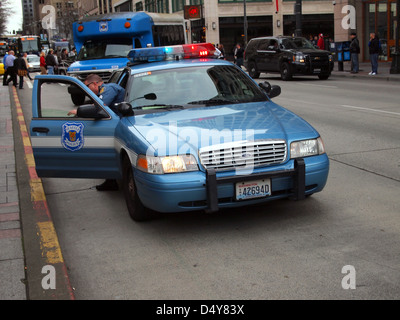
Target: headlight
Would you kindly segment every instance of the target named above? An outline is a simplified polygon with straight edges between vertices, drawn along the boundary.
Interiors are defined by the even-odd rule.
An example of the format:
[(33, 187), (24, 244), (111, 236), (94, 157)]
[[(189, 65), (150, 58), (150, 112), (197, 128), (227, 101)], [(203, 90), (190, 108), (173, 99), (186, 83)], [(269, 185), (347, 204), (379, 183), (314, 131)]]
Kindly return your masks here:
[(290, 148), (290, 152), (291, 158), (297, 158), (310, 156), (324, 154), (325, 150), (323, 142), (321, 138), (320, 137), (316, 139), (315, 139), (292, 142)]
[(183, 155), (171, 156), (157, 157), (153, 156), (139, 155), (137, 161), (137, 168), (142, 171), (149, 173), (155, 174), (174, 173), (186, 172), (191, 171), (197, 171), (198, 167), (197, 162), (193, 155)]
[(305, 56), (301, 53), (297, 53), (296, 56), (292, 57), (295, 59), (293, 60), (297, 62), (304, 63), (305, 61)]

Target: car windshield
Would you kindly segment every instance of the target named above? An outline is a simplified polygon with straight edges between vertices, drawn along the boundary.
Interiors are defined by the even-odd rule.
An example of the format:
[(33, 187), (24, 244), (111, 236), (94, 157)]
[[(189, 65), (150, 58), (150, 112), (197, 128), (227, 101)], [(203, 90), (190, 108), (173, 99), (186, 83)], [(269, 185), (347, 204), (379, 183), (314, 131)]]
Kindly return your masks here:
[(224, 65), (219, 65), (215, 66), (207, 66), (189, 67), (147, 72), (135, 74), (128, 90), (128, 99), (134, 108), (148, 109), (162, 107), (188, 108), (200, 105), (215, 105), (266, 101), (267, 97), (253, 81), (247, 77), (247, 75), (234, 66)]
[(315, 49), (314, 45), (306, 39), (304, 38), (298, 37), (296, 38), (286, 38), (282, 39), (282, 46), (286, 49)]
[(78, 60), (104, 59), (105, 58), (117, 58), (121, 57), (126, 58), (129, 52), (132, 48), (132, 39), (110, 39), (104, 40), (90, 40), (86, 41), (80, 50), (78, 56)]
[(31, 63), (34, 62), (39, 62), (39, 57), (35, 55), (28, 55), (27, 57), (27, 61)]

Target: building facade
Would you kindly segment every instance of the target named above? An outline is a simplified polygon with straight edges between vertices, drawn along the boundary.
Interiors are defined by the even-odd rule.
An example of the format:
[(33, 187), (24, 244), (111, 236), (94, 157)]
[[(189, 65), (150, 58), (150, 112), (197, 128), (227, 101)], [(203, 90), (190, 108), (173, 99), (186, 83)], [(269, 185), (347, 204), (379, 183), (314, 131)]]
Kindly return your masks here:
[[(184, 15), (184, 7), (189, 5), (194, 6), (200, 6), (202, 13), (201, 17), (187, 20), (187, 32), (189, 42), (210, 42), (216, 44), (223, 43), (228, 54), (238, 42), (244, 44), (253, 37), (269, 35), (293, 35), (296, 29), (295, 8), (296, 0), (239, 0), (34, 0), (22, 0), (24, 11), (24, 21), (31, 25), (38, 25), (44, 15), (41, 11), (44, 5), (49, 5), (55, 6), (58, 17), (57, 29), (53, 32), (67, 35), (63, 21), (67, 24), (84, 16), (102, 14), (110, 12), (127, 11), (143, 11), (165, 13), (178, 13)], [(350, 32), (357, 32), (361, 47), (361, 59), (365, 61), (369, 60), (368, 46), (369, 34), (374, 31), (381, 39), (382, 47), (381, 60), (391, 60), (390, 52), (394, 52), (395, 42), (395, 31), (397, 15), (396, 10), (396, 0), (302, 0), (302, 35), (308, 38), (323, 33), (326, 39), (331, 38), (334, 42), (350, 40)], [(67, 12), (70, 19), (64, 18)], [(30, 17), (31, 9), (34, 15)], [(69, 4), (74, 10), (70, 11)]]

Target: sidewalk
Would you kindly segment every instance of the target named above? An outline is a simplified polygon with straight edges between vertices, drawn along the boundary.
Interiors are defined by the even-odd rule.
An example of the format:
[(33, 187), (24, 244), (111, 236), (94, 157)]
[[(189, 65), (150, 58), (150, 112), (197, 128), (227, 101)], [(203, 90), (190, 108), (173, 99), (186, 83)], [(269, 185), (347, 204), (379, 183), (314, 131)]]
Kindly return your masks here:
[(0, 198), (0, 300), (25, 300), (27, 297), (26, 293), (25, 278), (25, 263), (22, 239), (19, 198), (16, 171), (14, 147), (14, 142), (12, 118), (10, 99), (9, 87), (0, 85), (0, 191), (1, 189)]
[(355, 74), (350, 73), (351, 69), (350, 62), (344, 63), (344, 71), (338, 71), (338, 64), (339, 63), (335, 62), (334, 69), (332, 72), (332, 77), (342, 77), (353, 78), (374, 80), (395, 81), (400, 81), (400, 74), (390, 74), (391, 62), (384, 62), (380, 61), (378, 64), (378, 74), (373, 76), (368, 74), (371, 70), (371, 64), (368, 62), (361, 62), (359, 65), (360, 70), (359, 73)]

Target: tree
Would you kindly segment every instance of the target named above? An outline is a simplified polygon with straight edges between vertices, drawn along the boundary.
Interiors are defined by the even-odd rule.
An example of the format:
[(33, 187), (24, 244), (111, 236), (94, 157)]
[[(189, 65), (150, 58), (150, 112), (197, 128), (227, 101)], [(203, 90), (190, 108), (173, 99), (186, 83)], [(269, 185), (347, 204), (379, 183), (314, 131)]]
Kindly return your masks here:
[(7, 29), (6, 27), (8, 19), (13, 13), (12, 7), (10, 1), (11, 0), (2, 0), (0, 3), (0, 34), (2, 34), (6, 33)]

